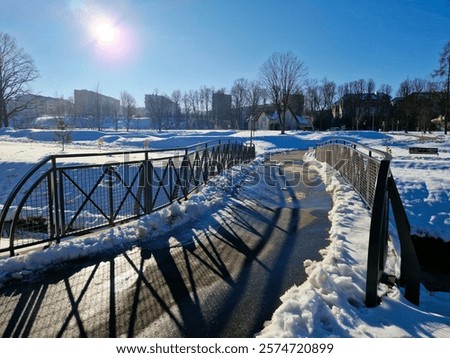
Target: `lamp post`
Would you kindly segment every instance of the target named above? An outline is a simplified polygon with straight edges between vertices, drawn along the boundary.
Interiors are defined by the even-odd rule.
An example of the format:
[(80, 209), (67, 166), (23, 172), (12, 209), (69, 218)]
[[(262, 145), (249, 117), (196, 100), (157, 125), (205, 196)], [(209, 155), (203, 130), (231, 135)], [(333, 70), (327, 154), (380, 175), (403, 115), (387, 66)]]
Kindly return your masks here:
[(251, 115), (250, 118), (250, 145), (252, 148), (253, 142), (253, 133), (254, 127), (253, 129), (254, 125), (254, 115)]

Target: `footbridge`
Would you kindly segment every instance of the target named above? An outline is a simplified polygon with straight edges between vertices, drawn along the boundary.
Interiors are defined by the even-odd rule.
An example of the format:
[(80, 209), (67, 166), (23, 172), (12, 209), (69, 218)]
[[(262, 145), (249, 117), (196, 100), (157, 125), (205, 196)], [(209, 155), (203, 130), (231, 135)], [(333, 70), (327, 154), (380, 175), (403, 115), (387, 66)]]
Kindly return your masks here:
[[(18, 183), (4, 204), (0, 216), (1, 241), (6, 242), (0, 251), (13, 256), (22, 250), (41, 246), (133, 220), (169, 205), (175, 201), (186, 200), (191, 193), (214, 176), (235, 165), (251, 161), (255, 156), (255, 147), (242, 142), (228, 140), (203, 143), (186, 148), (108, 153), (55, 155), (44, 158)], [(111, 282), (109, 321), (114, 323), (117, 319), (115, 308), (120, 301), (112, 290), (121, 283), (114, 270), (118, 262), (131, 266), (139, 281), (146, 282), (150, 296), (145, 303), (164, 313), (168, 321), (176, 323), (172, 331), (163, 335), (187, 335), (186, 327), (173, 317), (172, 304), (184, 314), (198, 308), (199, 302), (208, 302), (215, 292), (206, 291), (205, 300), (199, 298), (186, 308), (186, 297), (197, 296), (196, 288), (221, 286), (232, 297), (238, 296), (244, 301), (253, 303), (254, 299), (243, 294), (249, 282), (260, 282), (249, 278), (250, 273), (262, 264), (260, 253), (272, 263), (263, 265), (259, 278), (265, 277), (267, 268), (272, 266), (280, 272), (276, 282), (287, 273), (286, 256), (291, 252), (306, 253), (304, 244), (319, 252), (309, 239), (317, 234), (317, 228), (323, 228), (329, 207), (320, 207), (320, 220), (309, 212), (312, 208), (317, 211), (318, 200), (310, 200), (325, 192), (323, 188), (316, 192), (309, 186), (300, 186), (291, 193), (285, 190), (286, 180), (275, 164), (258, 175), (262, 178), (268, 178), (258, 190), (267, 194), (267, 201), (255, 202), (249, 187), (240, 192), (250, 196), (239, 199), (252, 205), (242, 207), (242, 212), (237, 214), (233, 207), (233, 223), (218, 227), (214, 234), (206, 230), (200, 237), (187, 242), (205, 243), (196, 248), (182, 247), (179, 254), (180, 263), (172, 258), (172, 250), (136, 249), (136, 262), (124, 254), (123, 258), (110, 258), (111, 272), (98, 282)], [(410, 227), (390, 167), (391, 155), (356, 143), (342, 140), (334, 140), (315, 146), (316, 159), (328, 164), (353, 186), (371, 211), (370, 241), (367, 256), (366, 305), (371, 308), (379, 304), (378, 287), (380, 283), (404, 286), (406, 298), (415, 304), (419, 305), (420, 269), (410, 236)], [(400, 239), (401, 255), (401, 276), (393, 277), (384, 272), (388, 240)], [(163, 276), (162, 282), (173, 276), (187, 284), (181, 293), (179, 284), (170, 287), (172, 298), (165, 299), (165, 285), (157, 289), (151, 284), (151, 277), (157, 277), (159, 271)], [(134, 313), (141, 304), (136, 296), (123, 312)], [(91, 271), (83, 269), (80, 278), (89, 287)], [(204, 332), (213, 332), (203, 316), (199, 314)], [(191, 270), (191, 260), (198, 261), (199, 271), (195, 275)], [(61, 293), (66, 290), (68, 276), (61, 278)], [(98, 335), (116, 335), (119, 327), (108, 330)], [(174, 268), (188, 265), (187, 277), (183, 271), (172, 272)], [(288, 248), (279, 255), (279, 260), (273, 260), (273, 251)], [(226, 334), (222, 326), (220, 335), (232, 334), (236, 328), (228, 328)], [(205, 267), (213, 273), (205, 283)], [(280, 155), (275, 161), (282, 163), (289, 155)], [(273, 287), (273, 282), (265, 279), (263, 287)], [(225, 245), (220, 251), (213, 236)], [(261, 324), (259, 316), (252, 325), (253, 329)], [(137, 331), (128, 327), (129, 336), (134, 336)], [(232, 247), (238, 258), (225, 251)], [(147, 272), (146, 266), (149, 259), (153, 268)], [(297, 241), (301, 243), (295, 251), (292, 245)], [(269, 315), (276, 306), (271, 306), (266, 308)], [(293, 268), (297, 265), (298, 257), (293, 257)], [(97, 334), (81, 331), (80, 336)], [(388, 230), (395, 226), (396, 236)], [(290, 280), (280, 291), (292, 285)], [(159, 318), (155, 315), (145, 325)], [(30, 291), (25, 283), (23, 292)], [(242, 312), (248, 312), (243, 302)], [(87, 313), (94, 308), (86, 306)], [(217, 317), (228, 316), (218, 312)], [(325, 239), (326, 230), (320, 234)], [(95, 271), (100, 263), (94, 263)], [(140, 293), (141, 285), (135, 291)], [(283, 245), (275, 244), (281, 240)]]

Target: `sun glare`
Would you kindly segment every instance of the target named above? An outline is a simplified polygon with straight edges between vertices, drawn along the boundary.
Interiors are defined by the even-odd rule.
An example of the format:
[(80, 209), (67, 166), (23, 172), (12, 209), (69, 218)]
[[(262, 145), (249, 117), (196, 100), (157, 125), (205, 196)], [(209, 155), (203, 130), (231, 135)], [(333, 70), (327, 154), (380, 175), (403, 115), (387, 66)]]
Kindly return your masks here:
[(107, 64), (117, 66), (130, 62), (133, 58), (135, 47), (135, 38), (133, 29), (116, 16), (107, 13), (89, 16), (84, 19), (85, 26), (89, 37), (89, 46), (92, 53), (102, 64)]
[(117, 29), (110, 23), (104, 20), (99, 20), (94, 26), (94, 35), (97, 40), (102, 43), (108, 44), (113, 43), (117, 36)]

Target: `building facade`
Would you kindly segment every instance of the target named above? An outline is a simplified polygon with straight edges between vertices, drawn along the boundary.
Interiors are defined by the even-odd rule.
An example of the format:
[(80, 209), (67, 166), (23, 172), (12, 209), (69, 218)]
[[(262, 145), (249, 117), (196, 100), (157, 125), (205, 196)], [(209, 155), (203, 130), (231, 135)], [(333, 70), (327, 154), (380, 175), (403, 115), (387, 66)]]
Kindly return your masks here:
[(217, 92), (213, 94), (212, 101), (214, 124), (215, 129), (230, 129), (232, 122), (232, 96), (221, 92)]
[(344, 127), (348, 129), (368, 129), (377, 130), (382, 128), (384, 124), (388, 121), (392, 111), (391, 101), (391, 97), (384, 93), (363, 93), (359, 94), (346, 94), (335, 103), (332, 108), (332, 113), (334, 121), (341, 127)]
[(164, 128), (173, 128), (173, 123), (172, 123), (176, 109), (177, 109), (175, 102), (163, 95), (151, 94), (150, 95), (146, 94), (145, 97), (145, 108), (148, 115), (152, 122), (152, 126), (160, 131)]
[(35, 126), (39, 118), (46, 117), (50, 117), (54, 118), (59, 117), (64, 117), (73, 115), (74, 106), (72, 102), (63, 98), (50, 97), (32, 94), (27, 94), (17, 98), (10, 104), (16, 108), (24, 107), (24, 109), (18, 112), (12, 119), (15, 127), (27, 128), (30, 127)]
[(100, 94), (100, 93), (83, 89), (84, 90), (74, 90), (74, 114), (78, 117), (89, 117), (101, 119), (112, 118), (117, 118), (120, 112), (120, 101), (114, 98)]

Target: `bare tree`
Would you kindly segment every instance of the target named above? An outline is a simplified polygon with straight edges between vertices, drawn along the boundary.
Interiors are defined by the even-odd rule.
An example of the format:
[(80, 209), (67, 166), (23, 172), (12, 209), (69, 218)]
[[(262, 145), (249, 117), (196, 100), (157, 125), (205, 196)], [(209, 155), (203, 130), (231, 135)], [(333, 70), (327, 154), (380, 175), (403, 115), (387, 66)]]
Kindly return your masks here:
[(371, 94), (375, 92), (376, 85), (374, 80), (373, 79), (369, 79), (367, 82), (367, 91), (370, 95)]
[(72, 132), (68, 128), (68, 126), (65, 120), (66, 110), (64, 103), (64, 97), (62, 96), (59, 98), (56, 95), (55, 98), (58, 98), (55, 102), (54, 114), (56, 121), (55, 140), (61, 142), (63, 152), (65, 149), (65, 144), (72, 142)]
[(321, 89), (316, 78), (308, 81), (305, 92), (306, 96), (305, 98), (306, 102), (306, 107), (309, 114), (314, 121), (319, 121), (318, 125), (319, 129), (323, 129), (322, 126), (321, 119), (319, 115), (320, 106), (321, 100)]
[(235, 80), (230, 92), (233, 102), (236, 114), (235, 119), (234, 128), (241, 129), (242, 125), (242, 120), (243, 108), (247, 105), (248, 93), (248, 89), (249, 85), (248, 80), (242, 78), (238, 78), (240, 79)]
[(411, 83), (413, 92), (421, 93), (421, 92), (425, 91), (425, 90), (427, 86), (427, 80), (426, 80), (422, 78), (415, 78)]
[(402, 82), (401, 83), (397, 92), (397, 96), (400, 97), (405, 98), (412, 93), (412, 89), (411, 80), (408, 78)]
[(361, 95), (365, 93), (367, 88), (367, 83), (364, 79), (360, 79), (354, 82), (354, 89), (356, 94), (360, 94)]
[(327, 122), (327, 126), (331, 124), (332, 118), (332, 107), (335, 101), (337, 92), (336, 91), (337, 86), (335, 82), (331, 81), (326, 78), (322, 79), (321, 92), (321, 96), (322, 102), (321, 115)]
[(191, 120), (188, 127), (189, 129), (193, 129), (197, 128), (198, 124), (199, 114), (198, 116), (199, 104), (199, 92), (196, 90), (189, 90), (186, 94), (186, 103), (189, 109), (188, 111), (190, 115)]
[(121, 94), (121, 103), (123, 114), (126, 120), (126, 128), (127, 132), (129, 131), (130, 127), (130, 123), (132, 118), (135, 113), (136, 109), (136, 101), (134, 97), (129, 93), (126, 91), (122, 91)]
[[(334, 104), (337, 92), (337, 87), (335, 82), (328, 80), (325, 76), (320, 83), (320, 85), (316, 78), (309, 81), (306, 87), (305, 95), (306, 107), (311, 117), (316, 123), (319, 129), (324, 130), (331, 122), (331, 109), (333, 104)], [(345, 89), (341, 86), (341, 90)], [(325, 120), (327, 124), (323, 124)]]
[(200, 90), (200, 95), (203, 100), (204, 104), (206, 121), (208, 128), (210, 125), (211, 116), (212, 104), (212, 99), (214, 91), (213, 87), (202, 86)]
[(445, 82), (446, 92), (446, 100), (444, 122), (444, 132), (446, 136), (448, 132), (448, 118), (450, 115), (450, 40), (444, 47), (440, 55), (439, 60), (439, 68), (433, 72), (433, 76), (443, 78)]
[(398, 117), (403, 118), (404, 129), (406, 133), (409, 129), (424, 129), (429, 128), (430, 105), (429, 105), (431, 98), (429, 94), (423, 93), (432, 87), (428, 80), (421, 78), (416, 78), (412, 80), (408, 78), (400, 84), (397, 96), (402, 98), (397, 104), (397, 112)]
[(331, 81), (326, 78), (325, 77), (322, 81), (322, 91), (323, 105), (324, 109), (330, 109), (332, 106), (335, 100), (336, 96), (336, 83), (333, 81)]
[(262, 100), (265, 92), (261, 84), (257, 81), (254, 80), (249, 82), (248, 93), (248, 99), (249, 105), (251, 108), (251, 114), (255, 114), (256, 111), (258, 106)]
[(181, 92), (180, 90), (174, 90), (171, 95), (171, 99), (174, 103), (175, 108), (174, 110), (175, 126), (178, 130), (180, 128), (181, 120), (181, 107), (180, 105), (182, 97)]
[(190, 101), (188, 92), (185, 92), (182, 97), (183, 106), (184, 108), (184, 112), (186, 124), (186, 129), (190, 129), (189, 127), (190, 109)]
[(173, 103), (167, 96), (163, 95), (159, 95), (158, 89), (155, 89), (154, 94), (145, 96), (145, 106), (148, 111), (150, 116), (157, 121), (157, 126), (159, 131), (162, 131), (163, 125), (163, 121), (168, 119), (171, 113)]
[(275, 52), (264, 62), (260, 69), (260, 76), (262, 81), (265, 85), (273, 103), (276, 105), (280, 123), (281, 133), (284, 134), (286, 125), (286, 112), (291, 94), (300, 92), (307, 75), (307, 70), (305, 64), (297, 58), (296, 54), (290, 52), (282, 53)]
[(39, 77), (38, 72), (31, 57), (21, 48), (19, 48), (14, 37), (6, 33), (0, 32), (0, 126), (8, 127), (10, 117), (15, 114), (27, 108), (30, 102), (26, 102), (19, 104), (13, 100), (30, 93), (29, 84), (31, 82)]
[(392, 90), (393, 90), (391, 85), (387, 84), (382, 84), (379, 89), (378, 92), (384, 93), (390, 96), (392, 92)]

